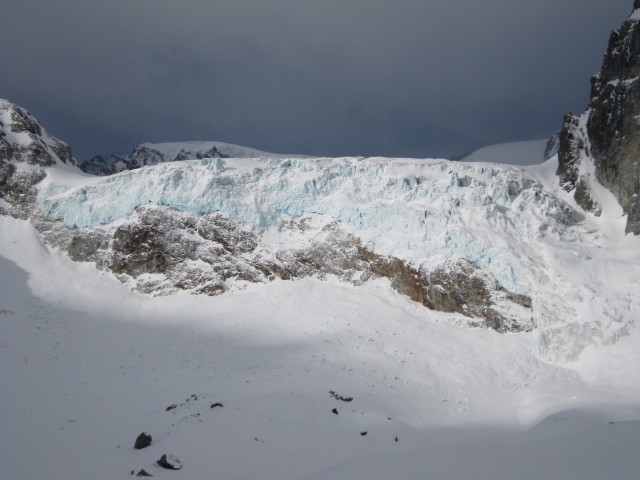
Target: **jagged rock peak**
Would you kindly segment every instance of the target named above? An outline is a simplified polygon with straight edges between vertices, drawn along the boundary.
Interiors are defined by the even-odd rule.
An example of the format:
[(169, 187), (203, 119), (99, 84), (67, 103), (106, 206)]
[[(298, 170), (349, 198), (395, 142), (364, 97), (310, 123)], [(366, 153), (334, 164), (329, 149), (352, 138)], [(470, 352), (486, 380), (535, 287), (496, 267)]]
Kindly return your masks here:
[(93, 157), (79, 166), (84, 171), (91, 174), (103, 176), (110, 175), (127, 170), (132, 170), (165, 162), (179, 161), (206, 158), (227, 158), (230, 156), (220, 152), (215, 145), (208, 148), (181, 148), (176, 152), (168, 152), (151, 144), (136, 145), (130, 154), (122, 156), (116, 155), (99, 155)]
[(635, 0), (632, 14), (617, 31), (612, 32), (600, 72), (591, 80), (591, 96), (587, 111), (582, 116), (566, 115), (560, 138), (558, 175), (563, 189), (574, 192), (575, 199), (583, 208), (596, 214), (600, 212), (600, 206), (595, 198), (590, 184), (597, 181), (608, 189), (615, 195), (627, 217), (626, 231), (640, 234), (640, 138), (640, 38), (640, 0)]
[(77, 165), (72, 156), (71, 148), (65, 143), (52, 136), (28, 111), (8, 100), (0, 99), (0, 160), (8, 161), (25, 162), (32, 165), (43, 166), (51, 166), (57, 164)]

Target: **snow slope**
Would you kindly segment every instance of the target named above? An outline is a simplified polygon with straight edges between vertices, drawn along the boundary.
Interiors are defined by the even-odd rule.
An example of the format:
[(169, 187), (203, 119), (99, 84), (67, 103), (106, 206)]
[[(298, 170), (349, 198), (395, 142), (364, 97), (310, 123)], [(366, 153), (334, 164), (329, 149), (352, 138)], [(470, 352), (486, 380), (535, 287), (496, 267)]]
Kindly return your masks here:
[[(462, 329), (451, 324), (450, 314), (430, 312), (390, 290), (382, 281), (359, 287), (312, 279), (256, 285), (218, 297), (176, 296), (154, 299), (131, 292), (109, 275), (50, 251), (26, 222), (0, 217), (0, 303), (1, 307), (0, 380), (3, 386), (0, 428), (1, 478), (96, 479), (130, 478), (130, 471), (143, 468), (158, 478), (204, 479), (388, 478), (392, 472), (401, 478), (584, 478), (601, 478), (605, 471), (619, 479), (633, 479), (640, 466), (634, 447), (640, 439), (640, 393), (631, 389), (611, 389), (583, 379), (573, 370), (539, 361), (527, 334), (501, 335), (486, 329)], [(179, 473), (163, 470), (154, 463), (164, 452), (178, 456), (185, 466)], [(141, 430), (153, 435), (152, 447), (138, 451), (131, 447)], [(355, 399), (348, 404), (329, 395), (330, 390)], [(211, 409), (217, 401), (225, 406)]]
[(464, 158), (464, 162), (483, 162), (500, 163), (525, 166), (541, 164), (544, 160), (544, 156), (545, 150), (548, 140), (535, 140), (531, 141), (514, 142), (498, 144), (480, 148)]

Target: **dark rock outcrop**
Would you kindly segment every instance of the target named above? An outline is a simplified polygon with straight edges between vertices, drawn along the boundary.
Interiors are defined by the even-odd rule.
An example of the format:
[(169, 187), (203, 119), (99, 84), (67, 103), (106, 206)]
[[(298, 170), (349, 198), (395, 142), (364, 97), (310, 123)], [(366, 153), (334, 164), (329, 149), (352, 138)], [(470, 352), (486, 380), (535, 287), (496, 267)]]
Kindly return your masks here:
[(34, 211), (37, 192), (36, 185), (42, 181), (46, 175), (42, 169), (37, 168), (30, 171), (19, 172), (13, 164), (0, 158), (0, 198), (9, 204), (8, 210), (0, 206), (0, 214), (7, 214), (20, 219), (28, 219)]
[[(33, 214), (35, 207), (36, 185), (44, 179), (46, 175), (43, 167), (65, 164), (75, 168), (76, 164), (72, 156), (70, 147), (47, 132), (29, 112), (7, 100), (0, 99), (0, 198), (10, 206), (3, 207), (0, 202), (0, 214), (10, 215), (16, 218), (27, 219)], [(28, 167), (18, 169), (16, 165), (20, 163), (27, 163)]]
[(147, 434), (143, 431), (136, 439), (134, 446), (135, 449), (142, 449), (147, 447), (151, 445), (152, 439), (151, 435)]
[(595, 179), (615, 195), (627, 217), (626, 232), (640, 233), (640, 2), (634, 1), (634, 14), (612, 33), (600, 72), (592, 78), (590, 100), (587, 111), (581, 118), (570, 114), (565, 119), (560, 138), (558, 174), (563, 188), (568, 191), (573, 191), (577, 202), (586, 210), (599, 213), (600, 209), (589, 186), (588, 175), (588, 164), (593, 164)]
[(71, 153), (71, 149), (68, 145), (49, 134), (28, 111), (7, 100), (0, 99), (0, 160), (22, 162), (38, 166), (51, 166), (58, 163), (76, 165)]
[(592, 195), (585, 176), (580, 169), (584, 168), (583, 163), (589, 161), (590, 155), (588, 148), (588, 138), (585, 129), (581, 124), (581, 118), (570, 113), (565, 116), (562, 130), (560, 130), (558, 152), (559, 162), (557, 172), (562, 188), (569, 192), (574, 191), (574, 197), (576, 201), (582, 208), (599, 216), (601, 212), (601, 207)]

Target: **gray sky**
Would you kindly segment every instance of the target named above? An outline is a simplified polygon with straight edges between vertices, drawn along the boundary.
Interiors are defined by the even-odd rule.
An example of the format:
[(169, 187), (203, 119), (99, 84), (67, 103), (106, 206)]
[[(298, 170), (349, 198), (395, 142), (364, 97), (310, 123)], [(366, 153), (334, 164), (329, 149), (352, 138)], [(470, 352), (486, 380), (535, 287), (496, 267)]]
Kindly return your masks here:
[(617, 28), (632, 10), (633, 0), (92, 0), (22, 0), (5, 2), (0, 7), (0, 97), (14, 101), (32, 112), (50, 132), (70, 144), (79, 161), (101, 153), (128, 153), (136, 143), (191, 140), (220, 140), (275, 152), (325, 155), (448, 156), (491, 144), (546, 137), (559, 128), (566, 111), (582, 112), (588, 100), (590, 76), (599, 70), (611, 30)]

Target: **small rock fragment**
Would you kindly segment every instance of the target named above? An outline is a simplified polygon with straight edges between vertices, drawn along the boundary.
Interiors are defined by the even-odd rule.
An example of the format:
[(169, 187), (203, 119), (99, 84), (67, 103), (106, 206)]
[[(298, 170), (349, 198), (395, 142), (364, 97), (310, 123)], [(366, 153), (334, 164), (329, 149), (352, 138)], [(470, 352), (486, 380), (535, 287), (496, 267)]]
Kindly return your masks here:
[(144, 432), (142, 432), (137, 438), (135, 442), (134, 448), (137, 449), (142, 449), (147, 447), (151, 444), (152, 440), (152, 437)]
[(366, 431), (364, 431), (359, 434), (362, 436), (366, 436), (368, 432)]
[(139, 477), (152, 477), (154, 476), (150, 474), (143, 469), (141, 469), (137, 474), (136, 476)]
[(161, 458), (156, 463), (166, 469), (175, 470), (180, 470), (182, 467), (181, 461), (174, 456), (169, 454), (163, 454)]
[(330, 391), (329, 392), (330, 396), (338, 400), (346, 402), (350, 402), (353, 401), (353, 397), (345, 397), (338, 394), (334, 391), (332, 390)]
[(169, 406), (168, 406), (165, 411), (169, 411), (174, 409), (177, 408), (177, 404), (173, 404)]
[(211, 405), (212, 410), (213, 408), (217, 408), (218, 407), (223, 408), (223, 404), (218, 402)]
[(332, 414), (333, 413), (337, 415), (339, 414), (337, 410), (337, 408), (333, 408), (332, 410)]

